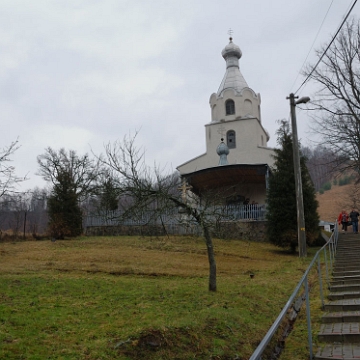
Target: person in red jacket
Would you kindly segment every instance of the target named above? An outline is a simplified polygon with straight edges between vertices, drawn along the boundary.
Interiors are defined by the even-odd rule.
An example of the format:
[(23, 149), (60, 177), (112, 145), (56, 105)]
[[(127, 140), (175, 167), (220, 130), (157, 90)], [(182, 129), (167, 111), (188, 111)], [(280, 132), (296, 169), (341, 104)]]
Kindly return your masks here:
[(348, 217), (349, 219), (347, 212), (346, 214), (345, 210), (342, 210), (338, 217), (338, 223), (339, 225), (342, 224), (342, 232), (346, 232), (347, 231)]

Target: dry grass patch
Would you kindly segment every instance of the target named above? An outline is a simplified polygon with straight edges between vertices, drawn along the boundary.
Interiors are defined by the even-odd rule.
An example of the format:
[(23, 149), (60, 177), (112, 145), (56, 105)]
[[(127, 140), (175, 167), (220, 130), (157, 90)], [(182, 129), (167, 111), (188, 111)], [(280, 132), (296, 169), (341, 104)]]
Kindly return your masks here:
[(0, 244), (0, 358), (15, 359), (115, 359), (209, 359), (247, 359), (279, 313), (302, 275), (315, 250), (311, 248), (309, 258), (305, 260), (281, 251), (269, 244), (218, 240), (214, 240), (218, 272), (218, 293), (207, 292), (208, 276), (208, 261), (204, 241), (200, 238), (182, 237), (160, 238), (119, 237), (105, 237), (58, 241), (37, 241)]
[[(113, 274), (130, 274), (184, 276), (208, 276), (208, 262), (206, 250), (202, 239), (185, 237), (155, 238), (119, 237), (121, 238), (83, 238), (74, 240), (50, 241), (39, 241), (4, 243), (0, 244), (1, 267), (0, 274), (22, 273), (32, 271), (36, 272), (46, 270), (98, 272)], [(254, 243), (242, 241), (228, 241), (214, 240), (219, 275), (237, 276), (246, 272), (258, 273), (264, 270), (276, 272), (280, 270), (280, 264), (273, 261), (274, 254), (278, 253), (285, 257), (284, 262), (287, 262), (285, 253), (266, 243)], [(293, 261), (293, 256), (288, 255), (288, 262)], [(281, 268), (285, 265), (281, 263)]]

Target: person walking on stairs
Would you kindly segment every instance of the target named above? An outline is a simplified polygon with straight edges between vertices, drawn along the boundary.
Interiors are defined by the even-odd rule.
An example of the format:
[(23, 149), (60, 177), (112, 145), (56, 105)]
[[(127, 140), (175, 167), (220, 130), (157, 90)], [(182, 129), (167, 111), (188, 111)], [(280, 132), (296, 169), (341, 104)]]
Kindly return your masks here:
[(348, 218), (348, 214), (344, 211), (346, 210), (342, 210), (338, 217), (338, 222), (339, 226), (341, 223), (342, 227), (342, 232), (346, 232), (347, 230)]
[(359, 212), (354, 209), (352, 209), (352, 211), (350, 213), (350, 219), (352, 223), (352, 225), (353, 233), (357, 234), (358, 232), (358, 224)]

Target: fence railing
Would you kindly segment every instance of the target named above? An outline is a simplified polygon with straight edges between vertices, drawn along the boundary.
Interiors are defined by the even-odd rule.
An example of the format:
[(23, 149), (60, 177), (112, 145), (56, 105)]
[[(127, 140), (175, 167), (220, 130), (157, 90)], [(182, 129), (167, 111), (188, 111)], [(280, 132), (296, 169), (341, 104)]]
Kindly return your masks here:
[(265, 220), (266, 216), (266, 208), (265, 204), (249, 204), (247, 205), (227, 205), (226, 208), (227, 213), (235, 220)]
[(309, 359), (313, 359), (312, 337), (311, 322), (308, 276), (312, 268), (317, 264), (317, 269), (319, 284), (319, 289), (322, 309), (324, 306), (324, 294), (321, 267), (321, 262), (323, 258), (323, 266), (325, 263), (325, 272), (324, 276), (328, 287), (330, 286), (330, 278), (332, 271), (337, 247), (338, 237), (338, 231), (337, 222), (336, 220), (334, 230), (330, 238), (322, 248), (318, 250), (307, 269), (305, 271), (301, 279), (282, 310), (273, 324), (252, 355), (249, 360), (261, 360), (261, 357), (267, 346), (283, 321), (288, 311), (294, 304), (302, 287), (304, 287), (304, 292), (306, 303), (307, 328), (308, 334)]
[[(156, 209), (153, 211), (149, 210), (145, 211), (138, 216), (132, 218), (122, 219), (123, 212), (119, 211), (110, 211), (92, 215), (85, 216), (84, 223), (84, 227), (93, 226), (115, 226), (120, 224), (129, 226), (144, 225), (171, 225), (178, 224), (181, 218), (181, 216), (177, 208), (169, 209), (163, 213), (159, 214)], [(266, 216), (266, 209), (265, 204), (251, 204), (245, 205), (235, 204), (233, 205), (227, 205), (223, 207), (213, 210), (214, 214), (221, 211), (223, 213), (224, 219), (239, 220), (265, 220)]]

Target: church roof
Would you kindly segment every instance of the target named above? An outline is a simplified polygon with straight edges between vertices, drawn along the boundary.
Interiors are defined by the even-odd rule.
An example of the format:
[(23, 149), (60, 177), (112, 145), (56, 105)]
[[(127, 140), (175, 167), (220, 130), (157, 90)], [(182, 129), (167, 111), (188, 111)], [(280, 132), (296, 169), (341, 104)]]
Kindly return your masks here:
[(268, 171), (271, 175), (271, 170), (267, 164), (236, 164), (232, 165), (227, 165), (203, 169), (190, 173), (182, 175), (192, 187), (192, 191), (196, 194), (200, 194), (204, 190), (221, 188), (225, 188), (239, 184), (264, 184), (265, 186), (266, 180), (265, 178)]
[(242, 55), (242, 53), (238, 45), (234, 44), (230, 36), (230, 41), (228, 45), (222, 50), (222, 55), (226, 62), (226, 72), (224, 77), (217, 92), (217, 96), (220, 96), (223, 91), (227, 89), (233, 89), (237, 92), (240, 93), (243, 89), (249, 87), (240, 71), (239, 66), (239, 60)]

